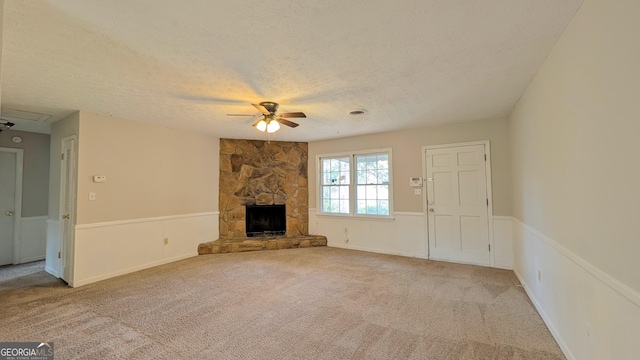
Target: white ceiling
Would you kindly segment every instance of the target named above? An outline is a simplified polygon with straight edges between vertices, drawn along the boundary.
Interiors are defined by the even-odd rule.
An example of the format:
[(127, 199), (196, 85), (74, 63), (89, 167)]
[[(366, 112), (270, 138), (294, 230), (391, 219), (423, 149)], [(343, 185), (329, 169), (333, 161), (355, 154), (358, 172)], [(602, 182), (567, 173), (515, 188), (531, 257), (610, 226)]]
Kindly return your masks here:
[[(267, 100), (281, 103), (280, 112), (303, 111), (308, 115), (296, 129), (284, 128), (276, 134), (278, 140), (307, 141), (507, 116), (580, 5), (582, 0), (325, 0), (321, 1), (289, 0), (61, 0), (39, 1), (5, 0), (1, 88), (2, 106), (52, 115), (47, 125), (78, 109), (232, 138), (262, 139), (266, 136), (251, 127), (254, 118), (227, 117), (225, 113), (257, 113), (250, 104)], [(357, 109), (367, 109), (366, 115), (350, 116), (348, 112)], [(39, 125), (29, 130), (46, 131), (46, 125)]]

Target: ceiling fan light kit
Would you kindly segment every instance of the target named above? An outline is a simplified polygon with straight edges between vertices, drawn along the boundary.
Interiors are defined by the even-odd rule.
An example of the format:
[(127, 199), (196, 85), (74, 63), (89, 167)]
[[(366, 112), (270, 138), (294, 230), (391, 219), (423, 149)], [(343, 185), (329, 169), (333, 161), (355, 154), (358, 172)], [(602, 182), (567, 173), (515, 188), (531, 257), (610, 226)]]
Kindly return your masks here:
[(273, 133), (279, 130), (280, 128), (279, 122), (274, 119), (272, 119), (267, 126), (267, 132), (269, 133)]

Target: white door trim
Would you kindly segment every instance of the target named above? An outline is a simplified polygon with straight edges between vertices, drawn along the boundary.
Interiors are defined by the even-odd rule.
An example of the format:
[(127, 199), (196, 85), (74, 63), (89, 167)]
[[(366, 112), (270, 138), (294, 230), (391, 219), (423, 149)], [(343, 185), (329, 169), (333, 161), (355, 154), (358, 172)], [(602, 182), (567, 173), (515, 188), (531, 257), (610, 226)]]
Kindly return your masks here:
[(22, 203), (22, 190), (23, 168), (23, 158), (24, 150), (14, 148), (0, 147), (0, 151), (4, 152), (15, 153), (16, 155), (16, 171), (15, 188), (13, 224), (14, 227), (13, 232), (13, 264), (20, 264), (21, 245)]
[[(455, 143), (422, 146), (422, 167), (423, 179), (427, 179), (426, 158), (426, 152), (427, 150), (476, 145), (484, 145), (486, 158), (485, 164), (486, 176), (486, 192), (488, 200), (488, 221), (489, 241), (491, 249), (490, 254), (490, 266), (495, 267), (495, 252), (493, 220), (493, 204), (492, 195), (490, 141), (488, 140), (481, 140), (483, 141), (478, 141)], [(427, 244), (425, 257), (430, 258), (428, 239), (428, 223), (427, 218), (428, 214), (427, 209), (427, 191), (423, 189), (423, 211), (425, 219), (426, 233), (427, 234), (426, 238)]]

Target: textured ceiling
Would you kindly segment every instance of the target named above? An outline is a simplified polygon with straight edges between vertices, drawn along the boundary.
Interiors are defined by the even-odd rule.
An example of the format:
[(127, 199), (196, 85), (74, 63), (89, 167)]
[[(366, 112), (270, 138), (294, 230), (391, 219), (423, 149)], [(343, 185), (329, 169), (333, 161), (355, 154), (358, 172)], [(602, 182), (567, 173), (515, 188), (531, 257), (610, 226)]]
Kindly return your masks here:
[[(266, 136), (251, 127), (254, 118), (226, 117), (226, 113), (257, 113), (250, 103), (268, 100), (281, 103), (280, 111), (304, 111), (308, 116), (297, 129), (284, 128), (276, 134), (279, 140), (307, 141), (507, 116), (580, 5), (582, 0), (347, 0), (217, 0), (166, 1), (162, 0), (72, 0), (30, 1), (5, 0), (2, 64), (2, 106), (54, 115), (48, 123), (80, 110), (209, 133), (220, 137), (261, 139)], [(366, 115), (349, 116), (349, 110), (366, 109)]]

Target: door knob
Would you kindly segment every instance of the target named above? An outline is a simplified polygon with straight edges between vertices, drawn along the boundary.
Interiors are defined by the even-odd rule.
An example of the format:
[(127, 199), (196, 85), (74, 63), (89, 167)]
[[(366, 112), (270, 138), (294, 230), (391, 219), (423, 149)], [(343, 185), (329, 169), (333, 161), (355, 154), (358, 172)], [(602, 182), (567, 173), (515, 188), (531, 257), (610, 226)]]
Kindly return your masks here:
[(11, 211), (7, 211), (5, 214), (8, 216), (13, 216), (14, 213)]
[(430, 209), (427, 211), (431, 212), (435, 212), (436, 211), (432, 208), (428, 208)]
[(70, 218), (69, 214), (65, 214), (67, 215), (63, 215), (62, 218), (63, 219), (70, 219)]

